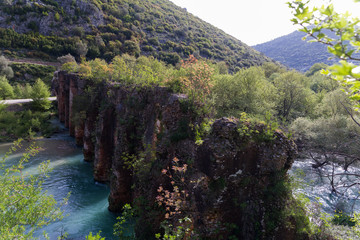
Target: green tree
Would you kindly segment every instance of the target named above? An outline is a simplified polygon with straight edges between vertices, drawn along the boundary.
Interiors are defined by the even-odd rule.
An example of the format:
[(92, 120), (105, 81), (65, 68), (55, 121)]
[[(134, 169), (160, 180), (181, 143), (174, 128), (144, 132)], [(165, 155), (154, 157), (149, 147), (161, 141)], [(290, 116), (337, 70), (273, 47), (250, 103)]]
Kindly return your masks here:
[(0, 231), (2, 239), (32, 239), (35, 230), (47, 225), (51, 222), (62, 218), (62, 212), (59, 206), (53, 197), (42, 191), (42, 185), (49, 171), (48, 162), (42, 163), (39, 167), (39, 174), (35, 175), (29, 175), (24, 170), (24, 163), (37, 153), (38, 149), (34, 147), (30, 147), (23, 155), (18, 163), (8, 168), (4, 166), (7, 158), (21, 147), (20, 141), (16, 141), (10, 150), (0, 161)]
[(32, 88), (31, 93), (30, 95), (33, 101), (31, 105), (34, 110), (47, 110), (51, 107), (51, 103), (49, 99), (48, 98), (50, 97), (50, 93), (49, 89), (43, 81), (40, 80), (42, 79), (37, 79), (35, 83)]
[(326, 117), (330, 117), (334, 118), (335, 116), (342, 115), (347, 115), (347, 110), (351, 110), (351, 103), (348, 102), (351, 100), (349, 100), (344, 92), (340, 89), (336, 89), (325, 94), (324, 97), (321, 102), (316, 106), (315, 111), (316, 112), (318, 116)]
[(318, 72), (327, 68), (329, 66), (323, 63), (316, 63), (304, 74), (308, 77), (312, 76)]
[(274, 84), (277, 89), (277, 102), (276, 106), (279, 116), (289, 121), (296, 118), (296, 117), (305, 116), (311, 113), (314, 106), (314, 95), (310, 88), (306, 85), (308, 85), (306, 77), (299, 73), (294, 71), (281, 74), (276, 78), (274, 80)]
[[(360, 93), (360, 77), (359, 64), (360, 60), (359, 55), (355, 54), (360, 51), (360, 46), (359, 29), (358, 25), (360, 21), (358, 18), (352, 17), (347, 13), (343, 14), (337, 13), (334, 9), (333, 4), (323, 5), (320, 7), (310, 7), (310, 0), (294, 0), (288, 3), (289, 6), (293, 11), (294, 18), (292, 20), (293, 23), (298, 25), (302, 28), (299, 30), (306, 33), (308, 37), (315, 41), (322, 43), (328, 46), (328, 51), (338, 58), (340, 59), (339, 64), (335, 64), (329, 67), (328, 70), (322, 73), (330, 74), (337, 80), (341, 82), (348, 87), (351, 99), (355, 101), (355, 105), (358, 109), (360, 106)], [(360, 2), (359, 0), (355, 0), (356, 2)], [(330, 37), (329, 31), (332, 33)]]
[(261, 67), (249, 67), (251, 68), (241, 70), (234, 75), (218, 75), (213, 89), (216, 99), (215, 103), (218, 116), (231, 116), (240, 117), (242, 112), (246, 112), (250, 114), (255, 114), (265, 115), (266, 112), (273, 112), (275, 105), (275, 89), (273, 85), (266, 80), (264, 72)]
[(267, 62), (263, 63), (262, 67), (264, 71), (264, 72), (266, 78), (271, 78), (271, 76), (275, 73), (282, 73), (286, 72), (286, 69), (282, 66), (280, 64), (276, 64), (272, 62)]
[(8, 98), (13, 98), (14, 96), (14, 92), (13, 88), (9, 83), (6, 77), (4, 76), (0, 76), (0, 98), (4, 100)]

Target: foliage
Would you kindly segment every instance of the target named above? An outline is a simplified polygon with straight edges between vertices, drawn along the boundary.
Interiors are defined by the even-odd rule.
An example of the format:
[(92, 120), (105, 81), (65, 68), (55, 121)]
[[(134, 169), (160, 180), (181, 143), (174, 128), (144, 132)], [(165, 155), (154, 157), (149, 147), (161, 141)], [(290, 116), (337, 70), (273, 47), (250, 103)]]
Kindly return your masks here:
[(305, 144), (309, 146), (312, 150), (333, 152), (339, 151), (345, 153), (351, 154), (352, 153), (356, 155), (358, 154), (358, 145), (359, 139), (358, 137), (360, 133), (356, 125), (349, 117), (345, 116), (337, 116), (332, 118), (320, 118), (312, 120), (305, 118), (298, 118), (291, 124), (290, 128), (294, 133), (295, 138), (302, 141)]
[(309, 114), (313, 111), (313, 93), (308, 87), (307, 79), (302, 75), (294, 71), (281, 74), (274, 79), (274, 84), (277, 90), (277, 102), (276, 106), (278, 116), (283, 118), (288, 121), (293, 119), (302, 115)]
[(266, 80), (263, 70), (259, 67), (251, 67), (247, 69), (242, 69), (234, 75), (217, 75), (213, 89), (213, 93), (215, 97), (215, 107), (218, 117), (223, 116), (229, 116), (240, 117), (241, 113), (244, 112), (255, 115), (263, 115), (267, 112), (271, 112), (274, 113), (276, 95), (276, 90), (273, 84)]
[(351, 109), (351, 104), (346, 94), (340, 89), (336, 89), (336, 90), (325, 93), (321, 101), (315, 108), (316, 115), (321, 117), (334, 117), (340, 115), (346, 115), (348, 114), (346, 110), (347, 108)]
[(88, 47), (86, 43), (85, 43), (80, 40), (80, 41), (77, 42), (75, 46), (76, 46), (76, 51), (78, 54), (80, 58), (84, 58), (86, 55), (88, 51)]
[(341, 211), (336, 211), (334, 215), (332, 219), (331, 218), (332, 223), (334, 223), (336, 225), (355, 226), (355, 223), (354, 218), (345, 213)]
[(161, 174), (168, 176), (171, 184), (172, 190), (167, 190), (162, 187), (164, 186), (159, 186), (158, 190), (158, 195), (156, 198), (157, 203), (161, 206), (165, 207), (165, 219), (160, 226), (164, 229), (164, 234), (156, 233), (156, 239), (173, 240), (182, 239), (186, 239), (191, 233), (191, 219), (187, 216), (180, 218), (177, 224), (174, 227), (170, 222), (174, 217), (178, 217), (186, 214), (186, 205), (189, 194), (187, 192), (185, 175), (187, 170), (188, 164), (180, 164), (180, 160), (178, 158), (174, 157), (171, 168), (163, 169)]
[(13, 78), (14, 77), (14, 73), (12, 68), (9, 65), (9, 61), (4, 56), (0, 56), (0, 76), (5, 76), (9, 79)]
[(50, 97), (50, 93), (49, 89), (40, 78), (39, 80), (38, 78), (32, 88), (31, 94), (30, 95), (33, 101), (31, 103), (32, 109), (37, 110), (43, 110), (41, 111), (48, 110), (51, 106), (51, 102), (48, 98)]
[(4, 110), (0, 112), (0, 132), (1, 130), (0, 138), (0, 142), (9, 141), (19, 138), (19, 137), (28, 139), (29, 140), (33, 139), (37, 133), (41, 134), (43, 136), (49, 136), (56, 130), (49, 121), (50, 117), (48, 112), (33, 112), (30, 110), (26, 110), (18, 112), (12, 112)]
[(122, 215), (117, 218), (118, 222), (114, 224), (114, 236), (118, 237), (120, 239), (126, 239), (130, 240), (135, 239), (134, 233), (130, 234), (129, 233), (135, 226), (134, 217), (135, 219), (135, 212), (129, 204), (125, 204), (123, 208)]
[(360, 87), (359, 78), (360, 80), (360, 75), (357, 69), (358, 65), (356, 65), (360, 60), (357, 53), (360, 51), (360, 45), (358, 29), (358, 24), (360, 21), (358, 18), (350, 18), (350, 13), (340, 14), (335, 11), (333, 4), (323, 5), (320, 7), (314, 7), (311, 9), (309, 5), (309, 1), (302, 1), (298, 0), (287, 3), (293, 11), (294, 18), (291, 20), (296, 24), (302, 27), (300, 31), (307, 33), (310, 38), (327, 46), (329, 52), (341, 60), (339, 64), (335, 64), (328, 68), (324, 73), (333, 75), (332, 76), (337, 80), (343, 83), (349, 90), (350, 98), (356, 102), (356, 106), (360, 107), (359, 101), (360, 97), (359, 93)]
[[(14, 78), (12, 78), (10, 83), (14, 86), (17, 84), (21, 84), (23, 86), (28, 83), (32, 85), (33, 85), (38, 78), (42, 79), (47, 86), (50, 87), (51, 85), (51, 81), (56, 70), (56, 67), (52, 66), (48, 66), (35, 64), (21, 63), (12, 63), (11, 66), (14, 71)], [(21, 97), (15, 96), (16, 98), (20, 98)]]
[(101, 232), (101, 231), (99, 232), (95, 235), (91, 234), (93, 233), (91, 231), (88, 236), (85, 237), (86, 240), (105, 240), (105, 238), (100, 236)]
[(197, 145), (201, 145), (203, 143), (203, 139), (210, 133), (211, 127), (214, 121), (215, 120), (213, 120), (206, 118), (200, 124), (195, 126), (195, 142)]
[(110, 64), (103, 60), (97, 59), (89, 61), (84, 61), (79, 65), (74, 62), (69, 62), (63, 65), (61, 69), (68, 71), (78, 73), (85, 78), (90, 79), (98, 83), (105, 81), (110, 81), (125, 84), (135, 84), (141, 86), (148, 86), (161, 85), (165, 77), (162, 73), (166, 70), (164, 64), (150, 57), (143, 57), (136, 59), (128, 55), (121, 56), (116, 56)]
[(280, 74), (286, 72), (286, 69), (282, 66), (278, 64), (276, 64), (272, 62), (264, 62), (261, 67), (263, 68), (264, 72), (266, 78), (271, 78), (272, 75), (276, 73)]
[(62, 65), (69, 62), (75, 62), (75, 58), (69, 53), (69, 54), (59, 57), (57, 59), (60, 63)]
[(329, 66), (323, 63), (315, 63), (315, 64), (311, 66), (311, 68), (304, 74), (308, 77), (312, 76), (316, 73), (321, 71), (327, 68)]
[(189, 60), (182, 62), (181, 66), (184, 71), (184, 76), (180, 76), (180, 80), (184, 85), (184, 90), (192, 101), (202, 103), (206, 104), (209, 100), (209, 98), (213, 84), (213, 75), (214, 71), (207, 63), (203, 61), (199, 61), (192, 55), (190, 55)]
[(4, 76), (0, 76), (0, 99), (4, 99), (3, 100), (10, 98), (13, 98), (14, 94), (14, 90), (12, 86), (9, 83), (6, 77)]
[(261, 143), (262, 142), (270, 142), (274, 140), (276, 138), (275, 133), (278, 130), (279, 126), (277, 122), (273, 120), (271, 114), (269, 113), (266, 114), (266, 122), (260, 122), (256, 119), (252, 119), (248, 118), (246, 113), (245, 112), (241, 114), (241, 115), (237, 131), (241, 137), (250, 141), (253, 141)]
[(39, 167), (39, 173), (36, 175), (28, 175), (24, 169), (24, 164), (33, 156), (38, 152), (38, 149), (32, 146), (28, 148), (21, 158), (18, 163), (7, 169), (4, 164), (8, 157), (21, 147), (19, 140), (12, 147), (8, 153), (1, 159), (0, 191), (1, 191), (0, 198), (1, 198), (0, 205), (1, 212), (0, 217), (0, 231), (3, 239), (31, 239), (34, 231), (52, 222), (62, 218), (62, 212), (53, 197), (42, 191), (42, 185), (49, 171), (48, 166), (49, 162), (43, 162)]
[(190, 218), (186, 217), (182, 219), (179, 219), (178, 226), (174, 227), (171, 223), (170, 225), (167, 221), (164, 221), (160, 226), (164, 229), (164, 233), (162, 237), (159, 233), (155, 235), (156, 239), (167, 240), (178, 240), (187, 239), (187, 237), (191, 231), (190, 227), (192, 222)]
[(173, 160), (173, 165), (170, 171), (170, 168), (164, 169), (162, 170), (162, 174), (168, 176), (171, 181), (170, 182), (172, 186), (172, 191), (167, 190), (160, 186), (157, 190), (159, 194), (156, 199), (160, 207), (165, 205), (166, 209), (165, 219), (169, 219), (174, 215), (181, 214), (185, 205), (188, 194), (185, 189), (185, 174), (187, 170), (187, 163), (180, 166), (179, 159), (175, 157)]

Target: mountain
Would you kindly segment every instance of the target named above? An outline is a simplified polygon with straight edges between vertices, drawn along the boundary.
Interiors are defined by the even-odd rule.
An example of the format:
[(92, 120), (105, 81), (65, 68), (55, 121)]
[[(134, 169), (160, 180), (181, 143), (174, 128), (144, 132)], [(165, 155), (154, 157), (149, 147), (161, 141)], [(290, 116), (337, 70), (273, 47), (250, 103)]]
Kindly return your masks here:
[(303, 41), (302, 39), (306, 34), (302, 32), (296, 31), (289, 34), (275, 39), (271, 41), (253, 46), (253, 48), (273, 59), (291, 68), (304, 72), (310, 69), (311, 66), (316, 63), (324, 63), (330, 65), (338, 61), (335, 59), (328, 59), (333, 56), (327, 52), (327, 47), (320, 43)]
[(198, 18), (167, 0), (34, 0), (30, 1), (24, 0), (0, 0), (0, 47), (4, 53), (11, 56), (36, 57), (46, 59), (52, 59), (69, 53), (78, 57), (84, 53), (90, 59), (98, 57), (110, 60), (116, 55), (126, 53), (133, 55), (151, 55), (168, 63), (175, 65), (182, 59), (186, 58), (191, 54), (198, 58), (205, 58), (216, 62), (225, 61), (231, 72), (239, 68), (255, 65), (271, 60), (230, 35)]

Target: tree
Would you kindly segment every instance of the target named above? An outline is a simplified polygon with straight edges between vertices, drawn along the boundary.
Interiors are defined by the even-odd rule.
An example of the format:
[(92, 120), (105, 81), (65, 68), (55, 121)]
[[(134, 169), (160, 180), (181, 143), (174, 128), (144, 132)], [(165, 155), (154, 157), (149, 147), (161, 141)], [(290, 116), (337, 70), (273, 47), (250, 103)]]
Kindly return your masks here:
[(216, 78), (215, 84), (213, 88), (213, 92), (215, 95), (215, 104), (218, 116), (231, 116), (240, 117), (242, 112), (246, 112), (250, 114), (258, 114), (263, 115), (267, 112), (273, 113), (275, 106), (275, 88), (271, 83), (266, 80), (264, 72), (261, 67), (251, 67), (247, 69), (243, 69), (233, 75), (218, 75)]
[(80, 58), (84, 58), (86, 55), (88, 51), (88, 47), (86, 43), (85, 43), (80, 40), (80, 42), (79, 40), (76, 44), (76, 52), (79, 54)]
[(39, 174), (35, 175), (29, 175), (24, 172), (24, 163), (37, 153), (38, 149), (34, 147), (30, 147), (22, 156), (18, 163), (8, 168), (4, 164), (9, 156), (21, 147), (20, 141), (16, 141), (10, 150), (0, 161), (0, 231), (2, 239), (32, 239), (34, 231), (54, 221), (62, 218), (62, 212), (59, 206), (53, 197), (42, 191), (42, 185), (49, 171), (48, 162), (42, 163), (39, 167)]
[(57, 59), (62, 65), (69, 62), (76, 62), (74, 57), (69, 53), (68, 54), (57, 58)]
[[(350, 18), (350, 14), (347, 13), (343, 14), (337, 13), (334, 9), (333, 4), (323, 5), (320, 7), (310, 7), (310, 1), (298, 0), (293, 0), (292, 2), (288, 2), (289, 7), (293, 10), (294, 17), (291, 22), (300, 26), (300, 30), (306, 33), (308, 38), (324, 44), (328, 46), (328, 51), (336, 57), (340, 59), (339, 64), (331, 65), (326, 72), (325, 70), (323, 73), (332, 75), (337, 80), (341, 82), (348, 87), (350, 99), (355, 100), (355, 105), (358, 109), (360, 106), (360, 73), (359, 69), (360, 57), (357, 53), (360, 51), (360, 37), (359, 26), (360, 20), (357, 18)], [(355, 0), (356, 2), (360, 2), (359, 0)]]
[(327, 68), (329, 66), (323, 63), (316, 63), (304, 74), (308, 77), (312, 76), (318, 72), (322, 70)]
[(311, 113), (313, 105), (313, 92), (307, 87), (306, 78), (302, 74), (292, 71), (281, 74), (274, 79), (274, 84), (277, 89), (277, 102), (276, 106), (278, 113), (278, 115), (288, 121), (307, 114)]
[(47, 110), (50, 108), (51, 104), (50, 100), (48, 99), (50, 96), (50, 92), (48, 88), (43, 81), (40, 80), (42, 79), (37, 79), (35, 83), (32, 88), (31, 93), (30, 95), (33, 101), (31, 105), (34, 110)]
[(4, 76), (0, 76), (0, 98), (4, 100), (8, 98), (13, 98), (14, 96), (14, 92), (13, 88), (9, 83), (6, 77)]
[(280, 74), (286, 72), (286, 69), (282, 66), (280, 64), (276, 64), (272, 62), (266, 62), (264, 63), (263, 63), (262, 67), (264, 71), (266, 79), (267, 78), (271, 78), (271, 75), (275, 73), (279, 73)]
[(9, 65), (9, 60), (3, 56), (0, 56), (0, 76), (5, 76), (9, 79), (14, 77), (14, 73), (12, 68)]

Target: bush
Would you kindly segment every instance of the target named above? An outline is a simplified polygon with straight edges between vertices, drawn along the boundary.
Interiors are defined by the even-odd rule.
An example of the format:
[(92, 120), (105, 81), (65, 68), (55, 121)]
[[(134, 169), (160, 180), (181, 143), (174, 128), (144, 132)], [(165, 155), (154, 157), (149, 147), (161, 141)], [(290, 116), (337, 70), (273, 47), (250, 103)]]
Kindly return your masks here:
[(132, 41), (130, 40), (126, 40), (123, 46), (123, 52), (124, 52), (130, 55), (134, 56), (138, 56), (140, 53), (140, 48), (137, 42)]
[(75, 62), (75, 58), (69, 53), (69, 54), (59, 57), (57, 59), (62, 65), (69, 62)]
[(9, 83), (5, 76), (0, 76), (0, 98), (4, 100), (9, 98), (13, 98), (14, 96), (14, 92), (13, 88)]
[(0, 187), (1, 191), (0, 200), (0, 230), (2, 239), (32, 239), (34, 231), (55, 221), (62, 218), (62, 211), (53, 197), (43, 192), (42, 185), (49, 171), (49, 162), (44, 162), (38, 167), (38, 171), (36, 175), (30, 175), (22, 172), (24, 163), (28, 162), (31, 157), (38, 153), (39, 149), (31, 145), (18, 162), (10, 168), (6, 168), (4, 164), (8, 157), (21, 147), (20, 140), (14, 144), (6, 155), (0, 159)]
[(0, 56), (0, 76), (3, 75), (7, 77), (9, 79), (13, 78), (14, 77), (14, 73), (12, 68), (9, 65), (9, 61), (4, 56)]
[(44, 82), (39, 79), (35, 82), (35, 83), (32, 88), (31, 94), (30, 95), (33, 101), (32, 101), (31, 105), (33, 110), (42, 110), (42, 111), (50, 109), (51, 105), (51, 103), (49, 99), (48, 98), (50, 97), (50, 93), (49, 89), (44, 83)]

